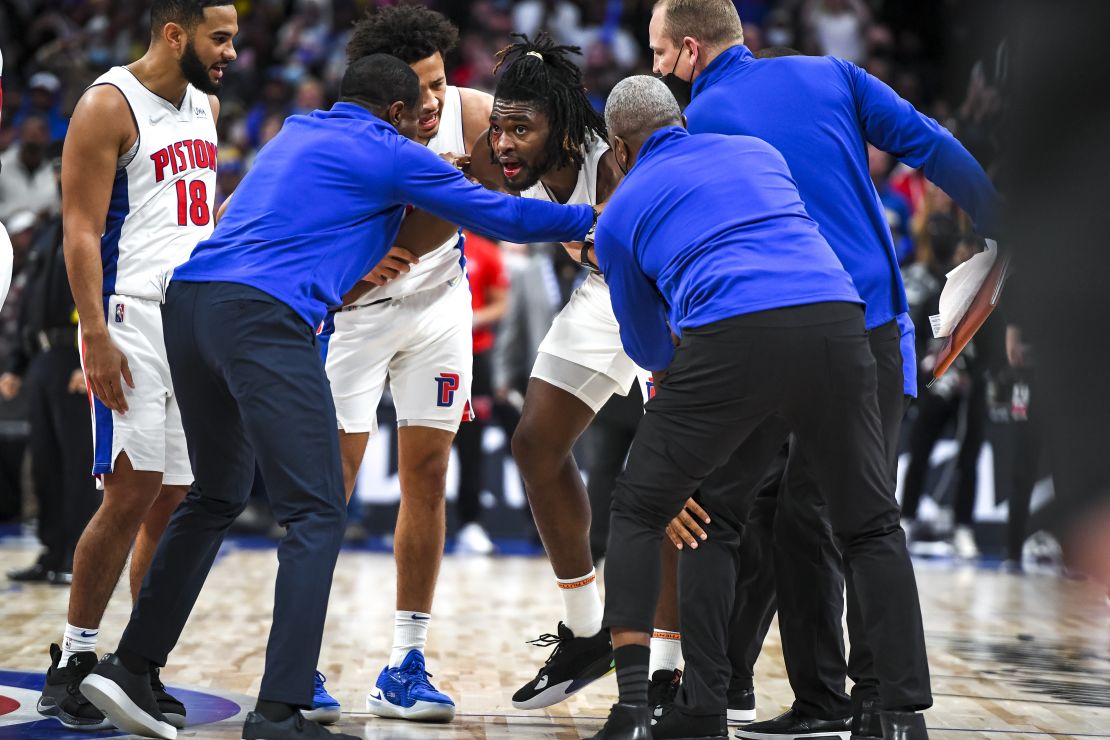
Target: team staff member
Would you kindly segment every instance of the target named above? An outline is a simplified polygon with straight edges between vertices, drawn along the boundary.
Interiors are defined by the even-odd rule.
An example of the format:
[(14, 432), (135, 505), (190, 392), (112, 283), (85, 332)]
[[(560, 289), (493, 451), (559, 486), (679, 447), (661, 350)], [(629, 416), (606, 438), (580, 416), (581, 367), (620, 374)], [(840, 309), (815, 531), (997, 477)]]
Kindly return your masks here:
[[(620, 698), (598, 738), (722, 737), (725, 725), (726, 660), (716, 679), (722, 690), (719, 706), (699, 717), (673, 711), (651, 730), (647, 700), (648, 647), (659, 582), (659, 548), (664, 528), (709, 474), (722, 465), (761, 423), (777, 415), (786, 422), (828, 493), (833, 524), (855, 579), (868, 640), (874, 647), (880, 676), (888, 685), (913, 687), (901, 704), (890, 703), (882, 718), (893, 737), (927, 738), (919, 710), (930, 703), (924, 638), (914, 575), (888, 477), (875, 389), (876, 364), (868, 349), (862, 302), (849, 276), (807, 213), (784, 160), (770, 145), (752, 137), (687, 134), (679, 107), (662, 82), (643, 76), (626, 79), (612, 91), (605, 110), (610, 145), (625, 176), (597, 229), (597, 258), (608, 281), (623, 344), (636, 364), (664, 376), (647, 408), (613, 499), (604, 626), (611, 629)], [(721, 570), (717, 596), (730, 605), (736, 561)], [(725, 608), (716, 632), (718, 654), (725, 654)], [(681, 338), (677, 350), (671, 345), (671, 330)], [(728, 163), (708, 169), (706, 162)]]
[[(664, 0), (656, 5), (649, 31), (655, 73), (662, 74), (681, 102), (693, 98), (686, 110), (691, 133), (743, 134), (764, 139), (783, 154), (796, 180), (807, 209), (853, 279), (866, 303), (866, 325), (879, 370), (878, 395), (887, 455), (889, 483), (893, 488), (897, 442), (907, 397), (917, 394), (912, 328), (891, 235), (868, 171), (867, 142), (919, 168), (972, 216), (980, 233), (993, 236), (998, 227), (998, 196), (980, 165), (948, 132), (855, 65), (834, 58), (793, 56), (756, 61), (743, 43), (743, 31), (734, 6), (729, 0)], [(837, 558), (826, 556), (819, 565), (806, 555), (820, 547), (831, 555), (826, 528), (822, 537), (794, 537), (789, 550), (792, 556), (775, 561), (781, 603), (812, 603), (813, 622), (786, 620), (787, 642), (794, 636), (797, 658), (813, 657), (815, 636), (821, 653), (815, 665), (825, 686), (832, 682), (830, 674), (843, 675), (839, 599), (814, 604), (798, 591), (815, 582), (838, 582), (842, 571)], [(850, 672), (856, 680), (855, 710), (862, 713), (863, 701), (883, 696), (882, 704), (894, 705), (924, 701), (912, 688), (891, 686), (877, 690), (866, 640), (855, 639)], [(822, 492), (798, 455), (787, 470), (787, 487), (811, 507), (821, 506)], [(842, 720), (853, 713), (843, 689), (814, 699), (828, 719)], [(757, 728), (790, 734), (794, 722), (813, 718), (792, 710), (773, 728)], [(849, 631), (861, 638), (859, 615), (849, 583)], [(807, 670), (790, 670), (793, 680)], [(806, 528), (815, 535), (823, 529)]]
[(82, 684), (82, 691), (121, 729), (148, 736), (175, 738), (175, 729), (162, 721), (149, 689), (147, 670), (164, 663), (191, 611), (228, 527), (246, 503), (257, 459), (277, 519), (288, 531), (279, 545), (274, 617), (257, 709), (246, 717), (245, 740), (320, 737), (327, 730), (295, 713), (312, 705), (314, 675), (333, 572), (345, 525), (345, 500), (334, 407), (315, 336), (328, 310), (382, 259), (396, 239), (406, 204), (500, 238), (521, 242), (583, 239), (596, 219), (594, 208), (533, 202), (493, 193), (473, 183), (427, 148), (413, 142), (418, 119), (419, 77), (395, 56), (371, 55), (350, 64), (341, 84), (340, 101), (329, 110), (291, 118), (260, 155), (214, 232), (173, 275), (163, 310), (167, 346), (197, 483), (170, 523), (116, 654), (105, 658)]

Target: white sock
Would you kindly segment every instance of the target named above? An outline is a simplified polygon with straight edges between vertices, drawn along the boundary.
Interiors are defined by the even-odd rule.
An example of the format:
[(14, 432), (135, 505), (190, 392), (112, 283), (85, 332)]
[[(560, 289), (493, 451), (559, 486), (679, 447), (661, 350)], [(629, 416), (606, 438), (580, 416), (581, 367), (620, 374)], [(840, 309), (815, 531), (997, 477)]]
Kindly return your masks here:
[(423, 653), (426, 645), (428, 626), (432, 615), (423, 612), (405, 611), (396, 611), (393, 644), (389, 661), (389, 667), (399, 667), (410, 651), (414, 649)]
[(62, 655), (59, 663), (59, 667), (65, 667), (70, 657), (76, 653), (83, 652), (95, 652), (99, 629), (76, 627), (67, 623), (62, 642)]
[(563, 597), (565, 610), (565, 625), (578, 637), (590, 637), (598, 633), (602, 627), (603, 605), (598, 588), (595, 569), (591, 569), (586, 575), (570, 579), (556, 579)]
[(650, 643), (649, 675), (653, 675), (656, 671), (663, 670), (672, 672), (678, 668), (682, 662), (680, 633), (656, 628), (653, 633)]

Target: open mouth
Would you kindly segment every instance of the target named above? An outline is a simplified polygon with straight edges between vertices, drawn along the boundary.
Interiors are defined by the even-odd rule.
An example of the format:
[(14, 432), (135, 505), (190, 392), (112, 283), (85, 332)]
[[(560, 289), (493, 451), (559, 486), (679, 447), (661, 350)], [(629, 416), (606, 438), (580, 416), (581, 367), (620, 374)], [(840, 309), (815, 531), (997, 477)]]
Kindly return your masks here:
[(210, 67), (210, 73), (213, 79), (218, 80), (222, 80), (226, 66), (225, 64), (217, 64)]
[(517, 161), (507, 160), (502, 160), (501, 163), (503, 173), (506, 179), (513, 179), (520, 173), (523, 167), (521, 163)]
[(418, 119), (418, 125), (421, 131), (430, 131), (435, 129), (439, 124), (439, 113), (434, 113), (427, 116), (423, 116)]

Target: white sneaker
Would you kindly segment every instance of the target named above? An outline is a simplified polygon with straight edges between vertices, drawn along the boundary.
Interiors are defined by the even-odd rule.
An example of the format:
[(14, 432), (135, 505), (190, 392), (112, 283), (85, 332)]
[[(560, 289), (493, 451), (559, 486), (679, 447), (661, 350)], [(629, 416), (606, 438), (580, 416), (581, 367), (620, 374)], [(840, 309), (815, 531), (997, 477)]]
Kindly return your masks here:
[(955, 527), (952, 544), (955, 552), (956, 557), (965, 560), (973, 560), (978, 558), (980, 553), (976, 543), (973, 531), (971, 527), (964, 525)]
[(494, 545), (481, 525), (475, 522), (471, 522), (461, 527), (456, 536), (455, 552), (460, 554), (491, 555), (495, 550)]

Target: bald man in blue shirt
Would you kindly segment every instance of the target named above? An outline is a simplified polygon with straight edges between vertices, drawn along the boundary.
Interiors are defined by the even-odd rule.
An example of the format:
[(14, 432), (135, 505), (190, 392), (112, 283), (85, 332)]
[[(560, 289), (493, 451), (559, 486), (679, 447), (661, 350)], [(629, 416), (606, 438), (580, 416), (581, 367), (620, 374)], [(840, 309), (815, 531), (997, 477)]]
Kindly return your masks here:
[[(896, 503), (887, 480), (884, 446), (875, 390), (877, 373), (864, 328), (864, 307), (852, 280), (806, 210), (783, 157), (764, 141), (748, 136), (689, 135), (677, 105), (661, 81), (640, 75), (619, 82), (606, 103), (606, 122), (616, 162), (626, 175), (597, 226), (595, 255), (608, 282), (623, 345), (636, 364), (664, 375), (647, 406), (612, 502), (604, 625), (612, 632), (620, 700), (596, 740), (725, 737), (725, 702), (700, 717), (673, 711), (650, 728), (647, 701), (648, 648), (659, 581), (659, 550), (665, 526), (711, 472), (723, 464), (768, 418), (781, 418), (795, 435), (816, 475), (826, 484), (831, 517), (859, 593), (867, 639), (875, 646), (879, 675), (889, 683), (918, 689), (923, 697), (888, 706), (883, 718), (920, 731), (907, 740), (927, 737), (917, 711), (928, 698), (928, 675), (917, 590)], [(735, 560), (705, 586), (728, 594), (735, 582)]]

